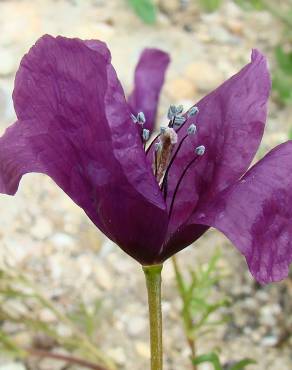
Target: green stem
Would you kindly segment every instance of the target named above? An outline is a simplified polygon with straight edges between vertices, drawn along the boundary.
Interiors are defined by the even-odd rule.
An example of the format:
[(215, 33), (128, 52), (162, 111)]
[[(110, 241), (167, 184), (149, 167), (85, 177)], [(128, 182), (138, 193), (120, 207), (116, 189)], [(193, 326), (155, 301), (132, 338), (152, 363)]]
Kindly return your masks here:
[(148, 295), (149, 317), (150, 327), (150, 336), (151, 358), (151, 370), (162, 370), (163, 366), (163, 357), (162, 334), (162, 323), (161, 300), (161, 272), (163, 265), (159, 264), (160, 265), (144, 266), (143, 265), (143, 269), (145, 276)]

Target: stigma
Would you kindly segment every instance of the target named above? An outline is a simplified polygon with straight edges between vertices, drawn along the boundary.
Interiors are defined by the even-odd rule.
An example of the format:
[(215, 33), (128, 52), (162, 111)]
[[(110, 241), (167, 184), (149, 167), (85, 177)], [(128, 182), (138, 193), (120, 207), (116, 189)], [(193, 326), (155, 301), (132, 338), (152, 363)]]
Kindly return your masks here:
[(160, 183), (163, 177), (167, 167), (170, 161), (174, 146), (177, 144), (178, 139), (176, 131), (170, 127), (164, 127), (161, 131), (159, 142), (155, 143), (155, 158), (153, 168), (158, 183)]

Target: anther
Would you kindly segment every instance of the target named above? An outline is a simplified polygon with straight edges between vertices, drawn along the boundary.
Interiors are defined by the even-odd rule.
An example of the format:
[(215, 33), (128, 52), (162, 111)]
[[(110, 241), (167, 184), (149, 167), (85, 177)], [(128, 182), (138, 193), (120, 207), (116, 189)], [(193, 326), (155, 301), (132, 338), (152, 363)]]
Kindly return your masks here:
[(190, 117), (195, 116), (198, 112), (199, 114), (199, 110), (198, 107), (194, 106), (192, 107), (191, 107), (187, 113), (187, 116)]
[(170, 105), (167, 116), (169, 120), (171, 120), (175, 119), (182, 113), (184, 108), (183, 105), (180, 105), (176, 107), (175, 105)]
[(176, 113), (176, 107), (174, 105), (170, 105), (170, 107), (169, 107), (167, 116), (169, 120), (173, 119), (175, 117)]
[(173, 120), (174, 125), (179, 126), (181, 126), (184, 122), (185, 124), (186, 118), (182, 116), (175, 116)]
[(136, 117), (134, 114), (131, 114), (131, 118), (133, 121), (133, 122), (138, 124), (142, 126), (143, 126), (143, 125), (146, 121), (146, 120), (145, 116), (143, 112), (139, 112)]
[(157, 142), (154, 144), (155, 152), (161, 151), (162, 147), (162, 143), (160, 141), (158, 142)]
[(150, 136), (150, 131), (147, 129), (143, 129), (142, 135), (143, 139), (145, 142), (148, 141), (148, 140)]
[(195, 124), (191, 124), (188, 128), (187, 133), (189, 134), (187, 135), (192, 135), (196, 133), (197, 129), (196, 125)]
[(138, 122), (137, 117), (133, 114), (131, 112), (131, 118), (134, 123), (137, 123)]
[(202, 156), (205, 152), (205, 146), (203, 145), (199, 146), (195, 149), (196, 154), (200, 156)]
[(139, 112), (137, 115), (137, 120), (139, 124), (143, 125), (146, 121), (146, 120), (145, 116), (143, 112)]
[(160, 134), (164, 135), (163, 134), (166, 132), (166, 128), (168, 127), (162, 126), (160, 128)]

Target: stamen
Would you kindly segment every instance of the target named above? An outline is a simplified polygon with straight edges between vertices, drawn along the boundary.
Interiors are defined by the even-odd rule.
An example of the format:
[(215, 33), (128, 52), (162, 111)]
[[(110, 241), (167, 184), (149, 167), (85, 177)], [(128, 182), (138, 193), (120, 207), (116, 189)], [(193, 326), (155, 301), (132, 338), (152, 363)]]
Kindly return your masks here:
[(187, 135), (192, 135), (196, 133), (197, 129), (196, 125), (195, 124), (191, 124), (188, 128), (187, 133), (189, 134)]
[(150, 136), (150, 131), (147, 129), (143, 129), (142, 135), (143, 139), (145, 142), (148, 141), (148, 140)]
[(134, 123), (137, 123), (138, 122), (137, 117), (133, 114), (131, 112), (131, 118)]
[(169, 107), (167, 116), (169, 120), (171, 120), (175, 117), (177, 110), (175, 106), (176, 105), (170, 105), (170, 107)]
[(175, 126), (173, 125), (180, 126), (186, 121), (186, 119), (185, 117), (181, 115), (183, 111), (183, 105), (176, 106), (172, 105), (170, 105), (167, 116), (170, 121), (168, 126), (171, 127)]
[(187, 171), (191, 166), (199, 157), (194, 157), (185, 168), (175, 188), (172, 199), (169, 211), (169, 219), (170, 219), (173, 209), (175, 198), (178, 191), (180, 185), (183, 179), (183, 178)]
[(155, 152), (161, 151), (162, 149), (162, 144), (159, 140), (159, 142), (156, 142), (154, 148), (155, 146)]
[(172, 157), (171, 161), (170, 161), (166, 170), (165, 173), (161, 186), (161, 190), (164, 190), (164, 196), (166, 199), (166, 188), (168, 176), (169, 171), (179, 151), (182, 146), (183, 143), (188, 136), (187, 135), (183, 137), (178, 146), (173, 156)]
[(155, 150), (154, 156), (155, 160), (154, 167), (155, 165), (154, 171), (155, 179), (157, 176), (158, 165), (157, 156), (157, 150)]
[(156, 140), (162, 135), (160, 134), (158, 134), (151, 142), (147, 148), (145, 152), (147, 157), (148, 152), (149, 152), (153, 145), (154, 144), (156, 144)]
[(199, 113), (199, 111), (198, 107), (194, 106), (192, 107), (191, 107), (187, 113), (187, 116), (190, 117), (194, 116)]
[[(196, 148), (196, 152), (197, 156), (193, 158), (185, 168), (181, 175), (181, 176), (175, 188), (172, 199), (169, 211), (169, 220), (170, 218), (172, 213), (176, 195), (178, 191), (180, 185), (185, 175), (188, 170), (192, 165), (197, 160), (204, 154), (205, 150), (205, 146), (201, 145), (201, 146)], [(200, 148), (200, 150), (199, 150), (201, 154), (197, 153), (197, 149)], [(202, 152), (203, 149), (203, 153)]]
[(188, 129), (187, 131), (188, 135), (186, 135), (182, 138), (168, 166), (165, 172), (165, 173), (161, 186), (161, 191), (162, 189), (164, 193), (164, 197), (166, 200), (168, 174), (173, 163), (176, 158), (179, 151), (180, 150), (183, 143), (188, 136), (189, 135), (192, 135), (196, 133), (197, 128), (195, 124), (191, 124)]
[(196, 154), (200, 156), (204, 155), (205, 151), (205, 146), (203, 145), (199, 146), (195, 149)]
[(160, 129), (160, 134), (164, 134), (166, 130), (167, 127), (163, 126), (161, 126)]
[(146, 121), (146, 120), (145, 116), (143, 112), (139, 112), (137, 115), (137, 120), (139, 124), (143, 125)]
[(142, 126), (143, 126), (146, 121), (146, 120), (145, 116), (143, 112), (139, 112), (136, 117), (134, 114), (131, 114), (131, 118), (133, 121), (133, 122), (138, 124)]
[(175, 116), (173, 119), (173, 124), (177, 126), (181, 126), (184, 122), (185, 124), (186, 118), (187, 117), (181, 116)]

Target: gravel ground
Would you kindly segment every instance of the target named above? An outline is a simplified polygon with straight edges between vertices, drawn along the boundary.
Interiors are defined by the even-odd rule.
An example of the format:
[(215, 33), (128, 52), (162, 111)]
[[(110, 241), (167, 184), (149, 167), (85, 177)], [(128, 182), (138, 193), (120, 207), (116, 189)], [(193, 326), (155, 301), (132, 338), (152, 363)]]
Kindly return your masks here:
[[(182, 103), (188, 107), (238, 70), (249, 60), (251, 48), (256, 47), (266, 53), (272, 63), (273, 48), (281, 38), (282, 28), (267, 12), (246, 13), (227, 0), (219, 11), (213, 14), (203, 14), (192, 4), (186, 9), (180, 9), (179, 1), (161, 0), (157, 26), (146, 26), (128, 9), (125, 0), (104, 1), (100, 0), (74, 0), (0, 1), (0, 130), (4, 130), (15, 119), (11, 98), (14, 76), (21, 57), (43, 33), (60, 34), (73, 37), (102, 39), (107, 42), (112, 52), (114, 65), (127, 92), (131, 89), (134, 66), (140, 52), (146, 46), (159, 47), (171, 53), (172, 61), (160, 103), (159, 122), (163, 122), (169, 103)], [(104, 351), (115, 360), (119, 368), (140, 370), (149, 368), (148, 336), (146, 296), (142, 272), (139, 265), (101, 235), (76, 205), (47, 177), (40, 175), (29, 175), (22, 180), (20, 189), (14, 198), (4, 196), (0, 197), (0, 218), (1, 260), (8, 257), (17, 270), (26, 272), (41, 286), (48, 297), (57, 297), (56, 302), (64, 311), (81, 301), (89, 305), (98, 298), (104, 303), (95, 340)], [(223, 362), (240, 359), (246, 356), (255, 358), (259, 363), (249, 367), (259, 370), (292, 370), (291, 344), (291, 313), (292, 279), (267, 287), (259, 287), (250, 277), (244, 260), (219, 232), (210, 230), (197, 244), (180, 253), (179, 260), (183, 266), (206, 263), (218, 245), (223, 249), (222, 267), (227, 273), (227, 277), (221, 281), (217, 289), (230, 296), (233, 304), (225, 311), (232, 317), (229, 323), (217, 328), (210, 334), (198, 340), (198, 352), (202, 353), (218, 347)], [(189, 353), (179, 316), (180, 301), (175, 289), (174, 274), (169, 260), (164, 266), (163, 305), (165, 340), (165, 370), (189, 369)], [(269, 119), (260, 155), (287, 138), (287, 133), (292, 124), (292, 107), (281, 107), (271, 100)], [(65, 367), (50, 360), (29, 363), (32, 370), (59, 369)], [(22, 370), (24, 365), (12, 362), (0, 354), (0, 370)], [(25, 345), (31, 338), (23, 333), (17, 339)], [(51, 320), (45, 310), (39, 313), (44, 320)], [(209, 369), (204, 364), (199, 370)]]

